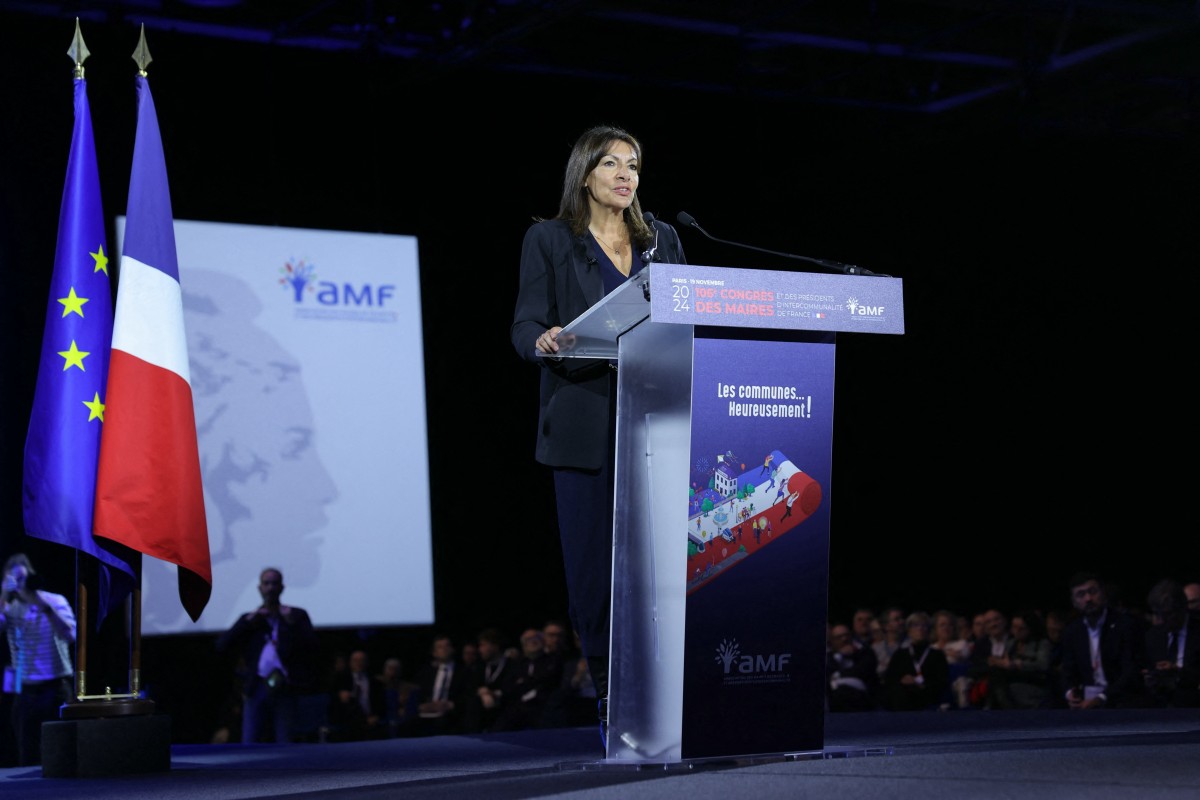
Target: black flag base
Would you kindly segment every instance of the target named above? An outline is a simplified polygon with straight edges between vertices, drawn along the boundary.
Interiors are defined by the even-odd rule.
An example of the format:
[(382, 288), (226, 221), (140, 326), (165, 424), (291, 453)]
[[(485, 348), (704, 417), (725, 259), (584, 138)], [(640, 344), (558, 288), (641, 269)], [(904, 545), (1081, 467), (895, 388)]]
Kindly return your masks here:
[[(91, 718), (44, 722), (42, 726), (42, 776), (48, 778), (93, 778), (169, 771), (171, 766), (170, 742), (171, 738), (170, 717), (160, 714), (127, 713)], [(130, 702), (116, 701), (109, 714), (119, 708), (128, 710)]]

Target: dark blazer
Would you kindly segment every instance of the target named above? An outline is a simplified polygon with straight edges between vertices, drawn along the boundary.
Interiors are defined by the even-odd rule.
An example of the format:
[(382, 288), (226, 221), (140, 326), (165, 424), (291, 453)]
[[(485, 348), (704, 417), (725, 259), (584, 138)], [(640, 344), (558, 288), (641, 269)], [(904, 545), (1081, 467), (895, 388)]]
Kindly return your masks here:
[[(288, 687), (294, 691), (303, 692), (315, 689), (317, 674), (316, 656), (318, 651), (318, 640), (307, 612), (301, 608), (283, 605), (281, 611), (278, 633), (277, 652), (288, 676)], [(243, 692), (252, 694), (258, 683), (257, 667), (260, 655), (270, 633), (270, 626), (265, 615), (256, 610), (240, 616), (233, 626), (218, 637), (215, 647), (218, 652), (236, 652), (240, 657), (244, 674)]]
[[(490, 730), (501, 713), (505, 699), (504, 691), (511, 681), (517, 661), (502, 654), (488, 662), (479, 661), (470, 671), (471, 693), (467, 701), (468, 705), (464, 715), (464, 727), (468, 733)], [(492, 692), (496, 704), (491, 708), (485, 707), (478, 693), (479, 688), (486, 688)]]
[(542, 654), (532, 659), (522, 656), (517, 659), (509, 675), (504, 691), (504, 699), (501, 712), (495, 723), (495, 730), (519, 730), (541, 726), (543, 712), (548, 701), (560, 686), (563, 678), (563, 662), (561, 658), (547, 654)]
[(387, 701), (387, 692), (383, 682), (374, 676), (367, 675), (369, 712), (364, 712), (359, 700), (355, 695), (355, 682), (353, 673), (346, 669), (338, 672), (333, 678), (330, 686), (332, 690), (326, 711), (329, 730), (327, 734), (329, 741), (345, 742), (381, 738), (388, 734)]
[[(447, 698), (455, 704), (454, 716), (461, 714), (463, 705), (466, 700), (473, 692), (473, 680), (470, 669), (456, 659), (453, 666)], [(421, 668), (416, 677), (420, 702), (426, 702), (433, 699), (433, 692), (439, 668), (439, 662), (431, 661)]]
[[(826, 690), (830, 711), (840, 711), (869, 710), (877, 707), (880, 687), (877, 657), (871, 645), (864, 645), (855, 641), (855, 653), (848, 655), (832, 651), (826, 653)], [(863, 684), (862, 690), (855, 686), (842, 684), (838, 679), (854, 678)]]
[(1200, 619), (1189, 616), (1186, 625), (1187, 633), (1184, 648), (1182, 667), (1161, 672), (1155, 669), (1157, 662), (1172, 660), (1168, 645), (1168, 628), (1164, 625), (1155, 625), (1147, 630), (1145, 639), (1146, 651), (1146, 684), (1151, 704), (1157, 707), (1200, 707)]
[[(974, 643), (968, 662), (967, 675), (977, 680), (987, 677), (992, 670), (988, 660), (992, 655), (993, 642), (990, 636), (986, 634)], [(1011, 655), (1017, 641), (1012, 636), (1008, 636), (1005, 641), (1004, 655)]]
[[(893, 654), (884, 673), (882, 690), (885, 708), (897, 711), (925, 710), (937, 707), (946, 697), (950, 687), (948, 662), (943, 651), (930, 647), (927, 642), (919, 642), (909, 646), (902, 647)], [(919, 674), (922, 680), (920, 684), (906, 685), (901, 683), (902, 676)], [(917, 666), (918, 660), (921, 664), (919, 672)]]
[[(520, 262), (520, 282), (510, 334), (512, 343), (521, 359), (542, 366), (536, 461), (552, 467), (598, 469), (605, 463), (608, 453), (607, 438), (612, 378), (606, 359), (565, 359), (555, 362), (536, 355), (536, 339), (550, 327), (567, 325), (604, 297), (604, 287), (598, 262), (588, 246), (589, 234), (574, 236), (565, 220), (546, 220), (534, 224), (525, 233)], [(671, 225), (656, 219), (652, 224), (658, 235), (656, 260), (665, 263), (686, 263), (679, 236)]]
[[(1143, 680), (1140, 669), (1139, 655), (1144, 649), (1144, 634), (1129, 614), (1109, 606), (1100, 636), (1100, 648), (1101, 660), (1107, 684), (1105, 705), (1112, 707), (1137, 707), (1144, 704)], [(1086, 623), (1081, 616), (1068, 623), (1063, 633), (1062, 687), (1064, 691), (1074, 687), (1094, 685), (1093, 669), (1091, 664), (1090, 641)]]
[[(368, 704), (371, 715), (383, 720), (387, 713), (387, 698), (385, 686), (379, 678), (373, 675), (367, 675), (368, 693)], [(348, 669), (337, 673), (332, 682), (332, 687), (335, 692), (349, 691), (353, 697), (356, 686), (354, 675)], [(358, 704), (358, 700), (352, 697), (350, 702), (361, 708)]]
[(491, 661), (485, 662), (481, 661), (471, 670), (472, 690), (485, 687), (495, 692), (502, 692), (509, 681), (517, 661), (502, 653)]

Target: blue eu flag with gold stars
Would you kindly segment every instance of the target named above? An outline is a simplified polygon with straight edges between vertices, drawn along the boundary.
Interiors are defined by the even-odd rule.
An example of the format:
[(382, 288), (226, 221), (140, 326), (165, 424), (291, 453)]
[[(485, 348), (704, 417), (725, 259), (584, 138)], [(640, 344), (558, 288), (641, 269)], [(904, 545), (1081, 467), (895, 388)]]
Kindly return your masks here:
[(100, 561), (96, 624), (133, 589), (137, 554), (126, 547), (93, 537), (93, 514), (98, 456), (105, 406), (105, 392), (113, 324), (113, 309), (109, 259), (86, 80), (79, 76), (74, 83), (74, 125), (60, 214), (57, 243), (34, 399), (24, 453), (23, 508), (26, 534), (86, 552)]

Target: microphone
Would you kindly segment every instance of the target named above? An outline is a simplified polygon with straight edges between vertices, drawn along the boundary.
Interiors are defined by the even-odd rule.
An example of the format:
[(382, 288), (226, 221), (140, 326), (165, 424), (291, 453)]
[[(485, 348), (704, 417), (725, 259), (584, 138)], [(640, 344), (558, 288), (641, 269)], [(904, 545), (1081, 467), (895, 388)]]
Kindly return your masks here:
[(642, 259), (644, 263), (648, 264), (657, 260), (658, 228), (654, 226), (655, 218), (653, 214), (646, 211), (643, 215), (645, 222), (654, 230), (655, 236), (654, 243), (652, 247), (642, 253)]
[(711, 240), (718, 242), (787, 258), (801, 260), (816, 264), (830, 270), (848, 275), (858, 275), (870, 277), (892, 277), (884, 274), (872, 272), (864, 268), (827, 259), (820, 259), (765, 249), (751, 245), (716, 238), (703, 229), (691, 215), (681, 211), (677, 215), (677, 220), (684, 226), (694, 228)]
[[(649, 212), (644, 212), (643, 217), (646, 223), (654, 230), (655, 236), (654, 242), (650, 249), (644, 251), (641, 255), (643, 263), (648, 265), (658, 260), (657, 251), (658, 237), (659, 233), (658, 228), (653, 224), (656, 220), (655, 216)], [(648, 277), (642, 282), (641, 286), (644, 298), (647, 303), (651, 301), (650, 284)]]

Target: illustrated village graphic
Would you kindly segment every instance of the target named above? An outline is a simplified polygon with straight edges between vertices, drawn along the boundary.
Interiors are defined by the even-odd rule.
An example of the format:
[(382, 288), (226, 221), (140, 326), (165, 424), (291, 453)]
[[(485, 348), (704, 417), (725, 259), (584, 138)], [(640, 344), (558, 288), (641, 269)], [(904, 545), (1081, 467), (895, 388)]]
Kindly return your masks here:
[(687, 594), (692, 593), (738, 563), (778, 540), (814, 513), (822, 501), (823, 493), (820, 484), (797, 467), (780, 450), (772, 450), (761, 462), (748, 465), (730, 451), (716, 457), (715, 462), (705, 457), (693, 463), (690, 488), (687, 551)]

